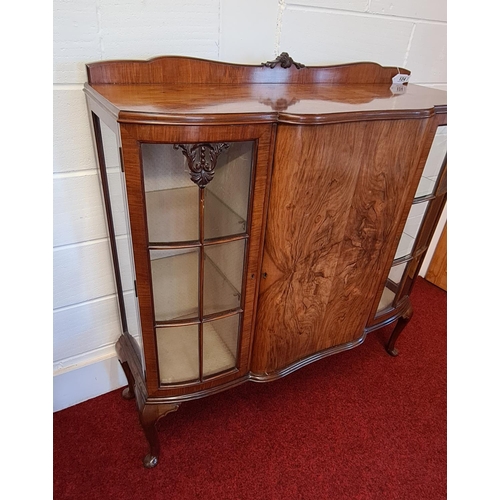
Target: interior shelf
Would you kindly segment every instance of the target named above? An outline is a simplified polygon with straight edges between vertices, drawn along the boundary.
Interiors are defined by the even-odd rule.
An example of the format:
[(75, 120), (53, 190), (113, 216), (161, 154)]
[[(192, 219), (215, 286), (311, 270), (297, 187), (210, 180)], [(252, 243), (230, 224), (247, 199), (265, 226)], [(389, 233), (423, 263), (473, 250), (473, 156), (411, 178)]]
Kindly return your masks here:
[[(174, 327), (157, 329), (157, 338), (160, 379), (162, 384), (170, 384), (190, 381), (199, 379), (198, 324), (188, 327)], [(236, 360), (230, 349), (216, 330), (216, 322), (203, 323), (203, 372), (205, 376), (215, 374), (235, 367)], [(188, 331), (181, 331), (187, 328), (191, 329)]]
[[(146, 204), (149, 238), (149, 242), (163, 242), (167, 243), (199, 240), (199, 188), (193, 184), (193, 186), (146, 192)], [(242, 233), (246, 231), (246, 221), (236, 213), (207, 187), (204, 191), (205, 195), (205, 239), (214, 238)]]
[[(155, 314), (156, 321), (167, 321), (191, 318), (198, 318), (198, 255), (199, 249), (190, 251), (152, 260), (151, 265), (153, 280), (153, 291)], [(231, 270), (237, 269), (230, 278), (205, 253), (204, 266), (204, 316), (240, 307), (241, 295), (239, 291), (241, 287), (243, 254), (234, 256), (233, 260), (241, 260), (241, 265), (235, 264), (231, 266)], [(238, 277), (238, 269), (242, 270)], [(226, 263), (231, 263), (229, 258)], [(239, 279), (239, 283), (235, 280)]]

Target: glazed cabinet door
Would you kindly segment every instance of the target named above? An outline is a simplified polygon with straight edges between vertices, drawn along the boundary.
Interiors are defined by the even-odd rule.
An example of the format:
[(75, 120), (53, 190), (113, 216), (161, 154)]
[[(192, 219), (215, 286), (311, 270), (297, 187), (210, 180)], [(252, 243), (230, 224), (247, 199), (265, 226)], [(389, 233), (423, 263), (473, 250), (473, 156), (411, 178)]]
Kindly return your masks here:
[(256, 278), (259, 274), (263, 219), (270, 162), (272, 126), (189, 127), (122, 125), (123, 152), (128, 193), (131, 205), (131, 221), (137, 270), (137, 284), (146, 356), (148, 392), (179, 395), (210, 389), (245, 376), (248, 370), (255, 304)]
[(121, 163), (121, 157), (120, 138), (116, 122), (101, 118), (92, 111), (90, 115), (94, 134), (104, 205), (105, 206), (110, 247), (113, 263), (118, 305), (123, 333), (127, 338), (135, 353), (138, 361), (137, 366), (138, 371), (144, 375), (145, 366), (144, 361), (143, 340), (139, 314), (139, 309), (135, 287), (135, 268), (129, 219), (129, 210), (124, 175)]
[(446, 200), (447, 146), (447, 127), (445, 123), (446, 117), (437, 118), (437, 125), (434, 132), (430, 135), (432, 143), (429, 150), (424, 152), (422, 161), (423, 168), (407, 217), (403, 219), (404, 225), (396, 250), (393, 256), (388, 274), (371, 325), (377, 325), (391, 319), (396, 315), (404, 311), (409, 306), (408, 297), (409, 293), (431, 239), (440, 214)]

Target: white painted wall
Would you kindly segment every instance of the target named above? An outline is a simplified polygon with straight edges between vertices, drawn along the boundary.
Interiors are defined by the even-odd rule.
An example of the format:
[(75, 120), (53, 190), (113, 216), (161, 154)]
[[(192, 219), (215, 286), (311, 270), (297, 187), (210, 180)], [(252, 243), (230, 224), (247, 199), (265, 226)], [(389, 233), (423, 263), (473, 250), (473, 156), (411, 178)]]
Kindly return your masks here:
[(54, 0), (53, 23), (54, 37), (53, 184), (54, 204), (53, 244), (54, 248), (53, 285), (54, 324), (53, 345), (54, 377), (54, 411), (67, 407), (125, 385), (125, 379), (117, 362), (113, 345), (120, 333), (119, 320), (103, 209), (83, 91), (86, 63), (101, 60), (123, 58), (145, 59), (161, 55), (182, 55), (242, 63), (259, 63), (272, 59), (282, 51), (288, 51), (294, 59), (308, 65), (370, 60), (386, 65), (406, 67), (412, 71), (412, 82), (446, 89), (447, 17), (445, 0), (274, 0), (126, 0)]

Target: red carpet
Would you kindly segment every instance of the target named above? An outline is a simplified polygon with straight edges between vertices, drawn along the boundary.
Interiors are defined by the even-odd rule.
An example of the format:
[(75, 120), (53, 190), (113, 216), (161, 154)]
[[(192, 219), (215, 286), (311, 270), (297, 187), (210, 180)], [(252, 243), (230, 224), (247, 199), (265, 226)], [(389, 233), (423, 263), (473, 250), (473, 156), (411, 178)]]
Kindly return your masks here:
[(121, 399), (121, 389), (54, 414), (54, 499), (78, 499), (269, 500), (296, 499), (437, 500), (446, 498), (447, 477), (446, 396), (446, 293), (419, 277), (412, 296), (414, 316), (398, 341), (399, 358), (389, 357), (381, 345), (388, 337), (392, 327), (369, 334), (364, 344), (352, 350), (321, 360), (277, 381), (265, 384), (247, 383), (235, 389), (204, 399), (183, 404), (178, 411), (167, 416), (159, 425), (162, 453), (158, 466), (152, 470), (143, 469), (142, 458), (147, 452), (147, 444), (139, 424), (134, 402)]

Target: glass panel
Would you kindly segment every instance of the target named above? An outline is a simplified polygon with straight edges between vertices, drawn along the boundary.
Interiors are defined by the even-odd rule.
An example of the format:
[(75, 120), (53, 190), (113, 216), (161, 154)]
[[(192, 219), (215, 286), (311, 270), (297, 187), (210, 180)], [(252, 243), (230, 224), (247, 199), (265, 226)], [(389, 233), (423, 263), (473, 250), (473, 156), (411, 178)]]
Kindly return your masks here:
[(433, 193), (435, 184), (443, 164), (444, 159), (447, 151), (447, 126), (440, 126), (437, 129), (424, 169), (415, 197), (419, 197), (429, 195)]
[(388, 278), (392, 284), (396, 287), (400, 285), (402, 277), (406, 268), (407, 263), (403, 263), (392, 267), (389, 273), (389, 277)]
[(198, 331), (199, 325), (190, 325), (156, 329), (160, 379), (161, 384), (168, 384), (185, 382), (199, 379)]
[(124, 293), (124, 304), (127, 321), (128, 329), (129, 334), (134, 338), (135, 338), (142, 350), (142, 339), (140, 323), (140, 319), (138, 307), (138, 301), (134, 290), (130, 290)]
[(412, 205), (396, 252), (395, 259), (397, 259), (411, 254), (421, 225), (424, 219), (425, 214), (429, 201)]
[(158, 250), (150, 251), (155, 317), (156, 321), (176, 320), (199, 317), (198, 302), (199, 264), (199, 248), (192, 249)]
[(246, 239), (214, 245), (205, 246), (204, 273), (203, 314), (205, 316), (214, 313), (240, 307), (245, 251), (245, 245)]
[(243, 233), (247, 231), (248, 204), (250, 191), (253, 156), (253, 142), (245, 142), (229, 143), (229, 148), (220, 154), (212, 181), (205, 187), (205, 219), (204, 224), (205, 238), (207, 239)]
[(393, 302), (399, 287), (407, 265), (407, 262), (392, 267), (389, 273), (388, 279), (378, 306), (377, 311), (378, 312), (382, 311), (391, 306)]
[(121, 311), (122, 325), (124, 332), (128, 332), (137, 342), (139, 356), (144, 370), (142, 335), (139, 312), (134, 283), (135, 279), (134, 263), (125, 184), (124, 175), (121, 170), (119, 155), (119, 148), (116, 134), (103, 122), (98, 120), (102, 141), (98, 146), (103, 148), (104, 164), (115, 238), (115, 245), (117, 256), (117, 266), (120, 272), (117, 278), (117, 288), (121, 287), (122, 293), (119, 299)]
[(209, 322), (203, 324), (203, 375), (204, 377), (218, 373), (235, 367), (237, 361), (240, 321), (240, 314)]
[(149, 238), (149, 242), (164, 242), (193, 241), (199, 239), (199, 187), (191, 181), (189, 170), (185, 159), (181, 152), (174, 150), (172, 144), (142, 144), (142, 163), (146, 201), (146, 208)]

